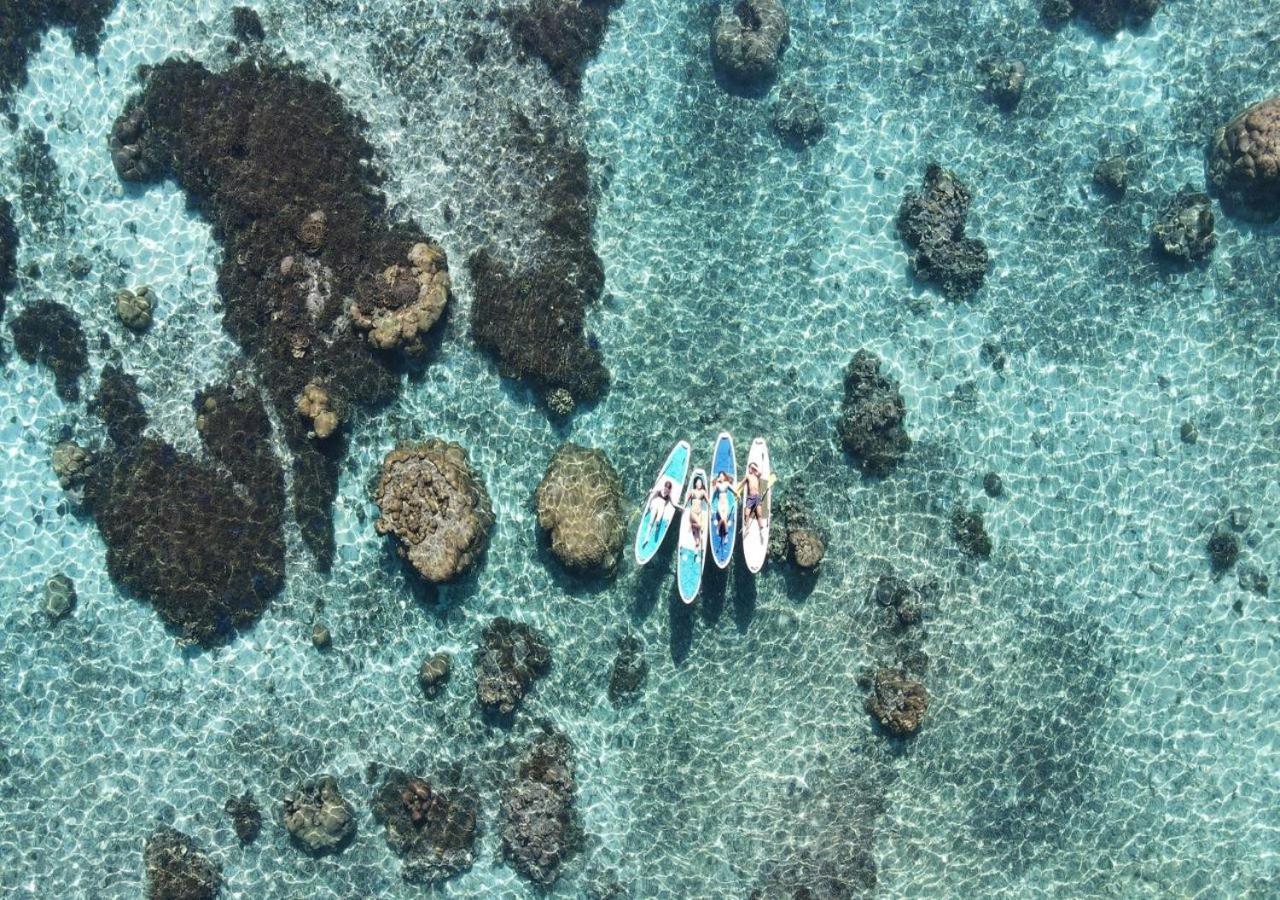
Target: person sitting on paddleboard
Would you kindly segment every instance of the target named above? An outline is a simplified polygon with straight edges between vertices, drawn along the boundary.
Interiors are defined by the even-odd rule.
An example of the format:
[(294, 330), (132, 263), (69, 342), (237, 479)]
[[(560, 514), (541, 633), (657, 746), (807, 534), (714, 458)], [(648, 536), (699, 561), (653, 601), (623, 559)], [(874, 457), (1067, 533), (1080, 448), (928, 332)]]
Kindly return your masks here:
[(733, 487), (729, 473), (721, 471), (717, 476), (714, 482), (714, 488), (716, 525), (719, 536), (723, 539), (727, 534), (730, 523), (730, 511), (728, 499), (728, 494)]
[(679, 510), (680, 506), (672, 497), (674, 485), (671, 479), (664, 479), (661, 485), (651, 492), (647, 507), (647, 511), (650, 517), (650, 540), (666, 517), (668, 505)]
[(686, 498), (685, 508), (690, 516), (691, 531), (695, 546), (701, 547), (701, 538), (705, 522), (705, 511), (702, 505), (708, 502), (708, 495), (705, 482), (701, 476), (696, 476), (693, 480)]
[(749, 519), (754, 518), (758, 525), (763, 525), (761, 514), (761, 480), (759, 470), (756, 464), (753, 462), (748, 465), (747, 474), (739, 486), (740, 491), (745, 486), (746, 494), (744, 504), (744, 526)]

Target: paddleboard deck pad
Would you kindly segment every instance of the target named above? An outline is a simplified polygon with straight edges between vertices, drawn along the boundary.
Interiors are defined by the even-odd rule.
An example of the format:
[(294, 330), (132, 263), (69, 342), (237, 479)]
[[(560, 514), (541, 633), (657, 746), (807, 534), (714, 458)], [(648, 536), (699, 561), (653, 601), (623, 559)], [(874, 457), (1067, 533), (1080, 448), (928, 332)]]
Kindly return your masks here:
[(717, 566), (722, 569), (727, 568), (733, 554), (738, 528), (738, 498), (735, 492), (737, 481), (736, 457), (732, 437), (728, 432), (721, 432), (713, 446), (711, 478), (711, 514), (710, 541), (712, 556)]
[[(684, 489), (691, 458), (691, 447), (687, 441), (681, 440), (674, 445), (660, 468), (650, 491), (647, 495), (635, 539), (635, 557), (638, 565), (644, 565), (655, 555), (663, 542), (684, 494)], [(671, 482), (670, 502), (659, 504), (653, 502), (666, 482)]]
[[(699, 499), (689, 499), (681, 518), (677, 559), (677, 581), (680, 597), (685, 604), (692, 604), (699, 592), (706, 558), (710, 505), (705, 495), (707, 486), (705, 469), (699, 467), (694, 470), (689, 483), (689, 494), (692, 495), (696, 484), (701, 481), (703, 496)], [(695, 514), (703, 524), (695, 536), (693, 521)]]

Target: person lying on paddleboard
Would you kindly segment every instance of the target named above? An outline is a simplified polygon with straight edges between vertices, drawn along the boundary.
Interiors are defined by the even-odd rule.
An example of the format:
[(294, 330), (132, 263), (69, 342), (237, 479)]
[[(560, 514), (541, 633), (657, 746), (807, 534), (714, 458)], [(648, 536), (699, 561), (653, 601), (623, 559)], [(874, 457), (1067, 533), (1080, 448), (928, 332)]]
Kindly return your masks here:
[(683, 507), (672, 498), (674, 485), (671, 479), (664, 479), (660, 486), (651, 491), (646, 509), (650, 517), (650, 540), (658, 530), (666, 516), (668, 506), (678, 509)]
[(701, 476), (696, 476), (693, 480), (686, 498), (685, 507), (690, 517), (691, 533), (696, 547), (701, 547), (702, 535), (706, 523), (705, 518), (706, 514), (703, 505), (709, 500), (706, 485)]
[(749, 519), (754, 519), (757, 525), (763, 525), (761, 514), (762, 487), (760, 473), (756, 463), (752, 462), (748, 464), (747, 474), (737, 488), (740, 493), (745, 487), (744, 514), (744, 530)]
[(730, 525), (730, 511), (728, 499), (729, 491), (733, 490), (732, 480), (727, 472), (722, 471), (717, 476), (713, 484), (713, 496), (716, 500), (713, 504), (715, 511), (715, 522), (718, 534), (722, 538), (726, 536)]

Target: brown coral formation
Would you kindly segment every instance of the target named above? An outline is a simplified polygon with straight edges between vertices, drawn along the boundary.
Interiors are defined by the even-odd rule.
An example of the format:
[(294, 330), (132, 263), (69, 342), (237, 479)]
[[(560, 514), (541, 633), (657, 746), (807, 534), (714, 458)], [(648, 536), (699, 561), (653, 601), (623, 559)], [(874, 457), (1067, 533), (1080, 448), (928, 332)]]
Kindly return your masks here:
[(305, 386), (297, 401), (296, 409), (299, 415), (311, 422), (309, 435), (322, 440), (332, 436), (341, 424), (341, 418), (335, 409), (329, 392), (318, 381), (312, 380)]
[(406, 263), (394, 264), (386, 268), (372, 284), (359, 293), (350, 311), (352, 321), (356, 327), (365, 331), (370, 345), (381, 350), (401, 349), (411, 354), (422, 353), (423, 337), (440, 318), (446, 306), (450, 289), (450, 279), (445, 252), (437, 245), (426, 241), (415, 243), (409, 250)]
[(284, 796), (282, 803), (283, 818), (286, 829), (297, 844), (313, 855), (318, 856), (342, 850), (356, 834), (355, 808), (342, 796), (335, 778), (326, 775), (304, 784)]
[(1271, 222), (1280, 217), (1280, 94), (1248, 107), (1217, 131), (1209, 155), (1209, 178), (1220, 195), (1225, 209), (1232, 214), (1251, 221)]
[(603, 452), (566, 442), (554, 454), (535, 493), (538, 523), (549, 535), (552, 552), (571, 572), (609, 577), (615, 574), (625, 529), (620, 478)]
[(912, 735), (919, 730), (928, 707), (929, 699), (924, 684), (901, 669), (884, 668), (875, 673), (872, 689), (865, 703), (865, 708), (883, 727), (896, 736)]
[(420, 444), (402, 445), (386, 455), (374, 498), (382, 514), (375, 525), (379, 534), (393, 534), (397, 539), (401, 554), (430, 583), (443, 583), (452, 580), (469, 570), (479, 559), (487, 545), (489, 529), (494, 520), (490, 499), (480, 478), (470, 467), (466, 450), (459, 445), (432, 438)]

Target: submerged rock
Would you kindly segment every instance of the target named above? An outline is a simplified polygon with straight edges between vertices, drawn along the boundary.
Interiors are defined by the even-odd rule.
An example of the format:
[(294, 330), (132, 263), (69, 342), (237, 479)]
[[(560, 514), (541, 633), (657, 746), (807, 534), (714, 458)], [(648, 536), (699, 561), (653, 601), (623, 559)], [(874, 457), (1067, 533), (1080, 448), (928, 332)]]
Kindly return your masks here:
[(1124, 156), (1111, 156), (1097, 163), (1093, 169), (1092, 176), (1093, 183), (1113, 197), (1117, 199), (1125, 194), (1128, 184), (1128, 162)]
[(1050, 22), (1063, 22), (1076, 13), (1103, 34), (1113, 35), (1127, 25), (1142, 26), (1159, 10), (1161, 0), (1043, 0), (1042, 13)]
[(905, 430), (905, 403), (897, 383), (880, 373), (881, 359), (867, 350), (859, 350), (846, 368), (844, 375), (844, 399), (837, 429), (843, 448), (851, 454), (866, 476), (883, 476), (892, 471), (911, 446), (911, 441)]
[(575, 768), (572, 745), (562, 733), (550, 730), (531, 741), (522, 755), (513, 778), (503, 785), (501, 792), (501, 836), (503, 857), (522, 875), (539, 886), (548, 887), (558, 879), (562, 865), (580, 848), (582, 837), (575, 810), (576, 794)]
[(2, 319), (6, 308), (6, 298), (16, 285), (16, 267), (19, 236), (13, 217), (13, 208), (9, 201), (0, 196), (0, 319)]
[(640, 640), (632, 635), (624, 635), (618, 639), (618, 652), (612, 668), (608, 688), (608, 698), (615, 707), (631, 702), (639, 695), (649, 670), (649, 665), (644, 655), (644, 646)]
[(1214, 230), (1214, 218), (1210, 201), (1207, 195), (1186, 186), (1161, 211), (1153, 227), (1151, 238), (1153, 246), (1168, 257), (1186, 262), (1202, 260), (1210, 254), (1216, 245)]
[(338, 411), (334, 409), (332, 397), (319, 381), (314, 380), (307, 383), (297, 400), (296, 410), (299, 415), (310, 422), (309, 436), (322, 440), (329, 438), (337, 431), (341, 423), (341, 418)]
[(5, 3), (0, 11), (0, 78), (0, 93), (7, 93), (13, 88), (25, 84), (27, 60), (41, 47), (43, 33), (50, 28), (61, 28), (69, 32), (73, 49), (79, 55), (97, 55), (103, 22), (116, 6), (117, 0), (16, 0)]
[(793, 479), (780, 506), (781, 517), (786, 537), (787, 554), (797, 567), (806, 571), (816, 569), (825, 556), (826, 538), (823, 529), (819, 528), (813, 518), (804, 482), (799, 479)]
[(900, 236), (914, 251), (911, 256), (911, 270), (921, 280), (936, 285), (947, 297), (964, 298), (976, 292), (982, 285), (989, 263), (988, 251), (981, 241), (966, 236), (964, 228), (973, 195), (953, 174), (934, 163), (926, 168), (922, 191), (908, 191), (899, 209), (897, 225)]
[(397, 769), (390, 769), (373, 799), (372, 808), (376, 820), (384, 826), (387, 844), (402, 860), (401, 874), (405, 881), (417, 884), (438, 883), (470, 869), (474, 859), (478, 799), (465, 791), (446, 789), (423, 778), (415, 777)]
[(1264, 100), (1242, 111), (1216, 132), (1209, 152), (1208, 167), (1210, 181), (1220, 196), (1224, 209), (1230, 214), (1250, 221), (1271, 222), (1280, 218), (1280, 94)]
[(103, 368), (92, 406), (107, 428), (108, 434), (118, 447), (130, 446), (140, 440), (149, 423), (149, 417), (142, 402), (137, 379), (114, 364), (108, 364)]
[(622, 0), (527, 0), (523, 4), (503, 12), (503, 19), (517, 44), (523, 51), (537, 56), (545, 62), (552, 76), (573, 95), (580, 93), (582, 76), (586, 63), (596, 55), (603, 41), (611, 10), (621, 4)]
[(818, 100), (807, 86), (799, 83), (790, 83), (783, 86), (773, 107), (771, 118), (772, 127), (787, 145), (797, 149), (809, 146), (818, 141), (824, 134), (826, 126)]
[(282, 803), (284, 824), (294, 841), (309, 853), (316, 856), (338, 852), (350, 843), (356, 832), (355, 810), (341, 794), (336, 779), (327, 775), (304, 783), (284, 796)]
[(322, 651), (327, 650), (332, 646), (332, 634), (328, 626), (323, 623), (319, 622), (313, 625), (310, 636), (312, 645), (317, 649)]
[(971, 556), (982, 558), (989, 558), (993, 548), (992, 542), (985, 529), (984, 515), (981, 510), (958, 507), (953, 512), (951, 519), (951, 527), (952, 537), (963, 551)]
[(477, 701), (485, 710), (508, 716), (515, 710), (535, 680), (546, 674), (551, 665), (551, 650), (545, 634), (523, 623), (514, 622), (504, 617), (498, 617), (491, 621), (482, 632), (481, 641), (473, 657)]
[(1210, 537), (1206, 547), (1210, 560), (1212, 569), (1216, 573), (1221, 573), (1231, 568), (1237, 561), (1240, 551), (1240, 542), (1236, 534), (1225, 530), (1220, 530)]
[(88, 479), (93, 462), (93, 456), (91, 452), (74, 441), (69, 440), (58, 443), (54, 448), (51, 459), (53, 470), (64, 491), (76, 491), (84, 485)]
[(252, 844), (260, 834), (262, 822), (261, 809), (252, 792), (246, 791), (242, 796), (229, 798), (224, 805), (224, 811), (231, 817), (235, 833), (242, 845)]
[(902, 669), (882, 668), (875, 673), (871, 692), (866, 699), (865, 708), (885, 729), (895, 736), (906, 736), (919, 731), (928, 707), (929, 699), (925, 686)]
[(1017, 106), (1025, 90), (1027, 75), (1027, 67), (1023, 61), (994, 57), (985, 59), (979, 62), (978, 69), (983, 78), (983, 91), (986, 97), (1006, 112), (1010, 112)]
[(367, 331), (369, 344), (381, 350), (400, 349), (415, 356), (424, 350), (423, 338), (441, 317), (449, 297), (451, 284), (445, 252), (435, 243), (421, 242), (410, 247), (406, 262), (388, 266), (379, 278), (363, 284), (350, 311), (352, 322), (359, 329)]
[(43, 592), (42, 608), (46, 616), (53, 622), (60, 621), (73, 611), (77, 602), (77, 593), (73, 581), (63, 573), (57, 573), (46, 581)]
[(162, 827), (147, 839), (143, 855), (147, 881), (146, 894), (148, 900), (212, 900), (218, 896), (222, 883), (220, 870), (189, 836), (171, 828)]
[(123, 289), (117, 292), (114, 297), (114, 308), (117, 317), (123, 325), (133, 331), (143, 332), (152, 325), (154, 300), (151, 290), (148, 286), (141, 286), (135, 290)]
[(534, 495), (539, 526), (548, 533), (553, 553), (568, 570), (577, 574), (611, 577), (615, 574), (619, 555), (625, 540), (625, 518), (622, 506), (622, 489), (619, 477), (603, 451), (587, 448), (567, 441), (554, 454)]
[(1179, 437), (1182, 443), (1190, 445), (1197, 444), (1199, 437), (1198, 429), (1194, 422), (1189, 420), (1184, 422), (1180, 425), (1179, 432)]
[(982, 484), (985, 493), (990, 497), (994, 499), (1002, 496), (1004, 492), (1004, 486), (1003, 481), (999, 474), (995, 472), (989, 472), (984, 475)]
[(712, 30), (712, 53), (714, 63), (725, 75), (748, 86), (756, 86), (773, 79), (778, 73), (782, 54), (789, 42), (789, 19), (781, 0), (736, 0), (736, 2), (722, 2)]
[(251, 8), (240, 6), (232, 8), (232, 21), (233, 33), (237, 40), (245, 44), (254, 44), (259, 43), (265, 39), (265, 31), (258, 13)]
[(424, 695), (429, 699), (434, 698), (443, 690), (451, 675), (451, 658), (449, 654), (444, 652), (439, 652), (424, 659), (419, 669), (418, 676), (418, 681)]
[(378, 534), (391, 534), (396, 538), (400, 553), (425, 580), (436, 584), (452, 581), (475, 566), (487, 546), (489, 529), (494, 520), (490, 499), (480, 478), (470, 467), (466, 450), (459, 445), (432, 438), (422, 443), (402, 445), (386, 455), (374, 497), (381, 514), (375, 525)]
[(88, 370), (88, 351), (87, 342), (78, 317), (66, 305), (44, 298), (26, 306), (10, 324), (15, 350), (21, 359), (29, 364), (45, 365), (54, 375), (56, 391), (63, 400), (69, 402), (78, 400), (80, 395), (79, 378)]

